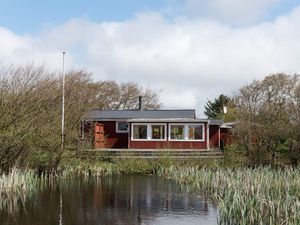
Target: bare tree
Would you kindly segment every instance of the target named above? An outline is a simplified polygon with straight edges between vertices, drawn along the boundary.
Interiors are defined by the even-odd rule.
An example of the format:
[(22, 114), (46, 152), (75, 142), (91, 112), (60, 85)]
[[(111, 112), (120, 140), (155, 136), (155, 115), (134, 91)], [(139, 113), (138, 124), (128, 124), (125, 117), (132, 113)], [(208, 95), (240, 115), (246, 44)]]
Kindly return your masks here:
[(77, 146), (79, 142), (80, 121), (85, 113), (93, 108), (98, 107), (102, 109), (135, 109), (137, 106), (137, 96), (142, 95), (145, 97), (145, 108), (156, 108), (160, 107), (157, 94), (148, 89), (144, 89), (133, 83), (123, 83), (119, 84), (114, 81), (93, 82), (90, 74), (85, 71), (71, 71), (66, 74), (65, 99), (65, 151), (63, 152), (60, 147), (61, 136), (61, 99), (62, 89), (61, 76), (57, 73), (50, 73), (45, 68), (30, 65), (23, 67), (12, 67), (6, 70), (0, 71), (0, 169), (6, 170), (17, 162), (25, 162), (30, 165), (47, 169), (56, 169), (63, 158), (72, 152)]
[(91, 84), (91, 74), (89, 74), (84, 71), (71, 71), (66, 74), (65, 101), (65, 141), (66, 151), (62, 152), (60, 145), (61, 111), (61, 78), (57, 76), (54, 80), (53, 77), (50, 85), (50, 83), (40, 91), (39, 96), (45, 96), (45, 103), (41, 105), (42, 111), (37, 122), (38, 126), (36, 129), (35, 138), (36, 142), (35, 143), (34, 148), (39, 154), (36, 155), (44, 155), (46, 160), (46, 165), (55, 169), (59, 165), (64, 153), (68, 152), (68, 150), (75, 150), (79, 141), (79, 133), (82, 117), (92, 106), (91, 97), (93, 93), (92, 89), (90, 88)]
[(5, 166), (9, 166), (14, 163), (23, 154), (29, 151), (31, 143), (31, 136), (36, 127), (36, 119), (41, 111), (40, 105), (43, 101), (43, 97), (38, 95), (40, 78), (46, 74), (42, 67), (34, 68), (31, 65), (26, 67), (12, 68), (2, 72), (0, 80), (0, 113), (1, 117), (0, 124), (0, 164), (1, 168), (5, 168)]
[(138, 96), (143, 96), (143, 105), (144, 109), (157, 109), (161, 107), (157, 93), (156, 93), (150, 89), (145, 89), (141, 87), (137, 84), (132, 82), (118, 83), (114, 81), (104, 81), (98, 82), (93, 84), (94, 96), (94, 108), (109, 110), (138, 109)]

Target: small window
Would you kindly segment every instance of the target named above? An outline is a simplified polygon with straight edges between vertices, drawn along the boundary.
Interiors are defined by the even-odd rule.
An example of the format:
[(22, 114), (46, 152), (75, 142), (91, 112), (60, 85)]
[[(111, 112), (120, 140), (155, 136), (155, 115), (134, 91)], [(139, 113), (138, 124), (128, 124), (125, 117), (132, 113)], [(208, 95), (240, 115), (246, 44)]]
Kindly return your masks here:
[(153, 125), (151, 126), (152, 134), (152, 139), (165, 139), (165, 126), (163, 125)]
[(116, 132), (119, 133), (127, 133), (128, 131), (128, 123), (126, 122), (117, 122), (116, 127)]
[(171, 125), (171, 139), (179, 140), (183, 140), (185, 135), (184, 134), (184, 125)]
[(201, 125), (189, 125), (188, 128), (188, 139), (191, 140), (202, 140), (203, 138), (203, 126)]
[(147, 139), (147, 125), (133, 125), (133, 138), (136, 139)]

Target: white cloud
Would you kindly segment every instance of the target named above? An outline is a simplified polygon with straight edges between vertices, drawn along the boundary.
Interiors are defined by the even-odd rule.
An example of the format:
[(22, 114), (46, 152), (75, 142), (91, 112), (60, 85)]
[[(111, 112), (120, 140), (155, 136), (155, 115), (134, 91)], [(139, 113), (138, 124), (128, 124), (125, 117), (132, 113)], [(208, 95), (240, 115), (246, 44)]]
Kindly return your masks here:
[(197, 99), (196, 94), (192, 89), (190, 90), (185, 89), (187, 88), (175, 87), (167, 88), (169, 87), (165, 88), (163, 93), (161, 94), (161, 98), (168, 104), (168, 108), (176, 108), (185, 109), (196, 108), (197, 104)]
[(0, 27), (0, 62), (3, 66), (7, 66), (13, 64), (23, 65), (28, 63), (43, 64), (48, 66), (53, 69), (58, 69), (57, 65), (61, 65), (61, 58), (58, 57), (59, 49), (46, 49), (43, 43), (40, 47), (40, 44), (44, 41), (39, 39), (28, 36), (21, 36), (17, 35), (6, 29)]
[(185, 0), (184, 14), (187, 16), (198, 17), (217, 18), (224, 22), (225, 21), (231, 24), (237, 25), (253, 23), (258, 21), (262, 19), (268, 12), (273, 7), (277, 5), (284, 0)]
[(161, 99), (166, 108), (196, 108), (201, 116), (205, 102), (209, 99), (216, 97), (221, 93), (230, 94), (246, 83), (274, 72), (287, 72), (291, 73), (300, 72), (300, 66), (299, 62), (300, 54), (300, 7), (289, 14), (278, 18), (272, 22), (264, 23), (253, 26), (234, 28), (218, 22), (197, 19), (193, 20), (178, 18), (171, 22), (165, 19), (161, 14), (152, 12), (138, 14), (134, 19), (122, 22), (97, 23), (84, 19), (75, 19), (34, 36), (19, 36), (5, 29), (0, 29), (0, 60), (1, 64), (14, 63), (24, 63), (33, 61), (37, 63), (45, 63), (51, 69), (61, 69), (61, 50), (67, 50), (67, 67), (84, 68), (94, 73), (95, 79), (114, 79), (120, 81), (134, 81), (146, 87), (161, 91)]

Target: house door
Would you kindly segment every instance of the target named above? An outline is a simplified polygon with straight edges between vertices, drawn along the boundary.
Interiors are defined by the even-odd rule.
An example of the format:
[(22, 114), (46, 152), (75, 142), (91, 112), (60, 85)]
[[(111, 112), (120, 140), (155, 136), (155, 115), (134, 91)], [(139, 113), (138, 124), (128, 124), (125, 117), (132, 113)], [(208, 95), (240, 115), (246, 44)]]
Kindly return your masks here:
[(212, 148), (210, 149), (219, 148), (219, 126), (217, 125), (210, 125), (209, 128), (209, 138), (210, 148)]
[(105, 146), (104, 129), (104, 124), (99, 123), (95, 123), (94, 130), (94, 148), (104, 148)]

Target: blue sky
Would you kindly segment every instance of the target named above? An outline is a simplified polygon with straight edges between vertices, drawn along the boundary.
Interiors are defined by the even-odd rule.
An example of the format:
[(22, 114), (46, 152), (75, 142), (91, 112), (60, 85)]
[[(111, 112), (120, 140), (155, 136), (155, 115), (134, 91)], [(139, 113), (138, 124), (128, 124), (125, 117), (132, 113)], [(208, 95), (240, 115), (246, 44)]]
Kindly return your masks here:
[(269, 74), (278, 72), (291, 73), (300, 73), (300, 0), (131, 0), (121, 1), (113, 0), (107, 1), (85, 0), (52, 0), (45, 1), (39, 0), (0, 0), (0, 66), (32, 64), (44, 65), (50, 70), (61, 70), (61, 51), (67, 51), (66, 59), (67, 69), (84, 69), (92, 73), (95, 80), (133, 81), (147, 88), (151, 88), (159, 92), (160, 98), (165, 108), (196, 108), (201, 116), (206, 101), (216, 97), (221, 93), (232, 95), (242, 86), (256, 79), (260, 79)]
[[(101, 22), (106, 21), (121, 21), (130, 19), (134, 17), (136, 13), (146, 11), (157, 11), (171, 17), (179, 15), (184, 12), (184, 8), (185, 0), (108, 0), (49, 0), (45, 1), (37, 0), (0, 0), (0, 6), (1, 10), (0, 17), (0, 25), (20, 34), (27, 33), (37, 32), (41, 30), (64, 22), (74, 18), (80, 18), (84, 17), (93, 21)], [(271, 20), (278, 15), (287, 13), (294, 7), (300, 3), (299, 0), (283, 0), (275, 2), (268, 10), (267, 9), (259, 20)], [(198, 0), (199, 3), (203, 2), (202, 0)], [(198, 13), (202, 16), (201, 12)], [(234, 5), (230, 7), (235, 7)]]
[(173, 0), (103, 0), (27, 0), (0, 0), (0, 6), (1, 10), (0, 17), (0, 21), (1, 25), (18, 33), (23, 33), (36, 32), (45, 27), (56, 25), (73, 18), (85, 17), (91, 20), (100, 22), (101, 21), (120, 21), (132, 18), (135, 13), (142, 11), (161, 11), (179, 3), (179, 1)]

